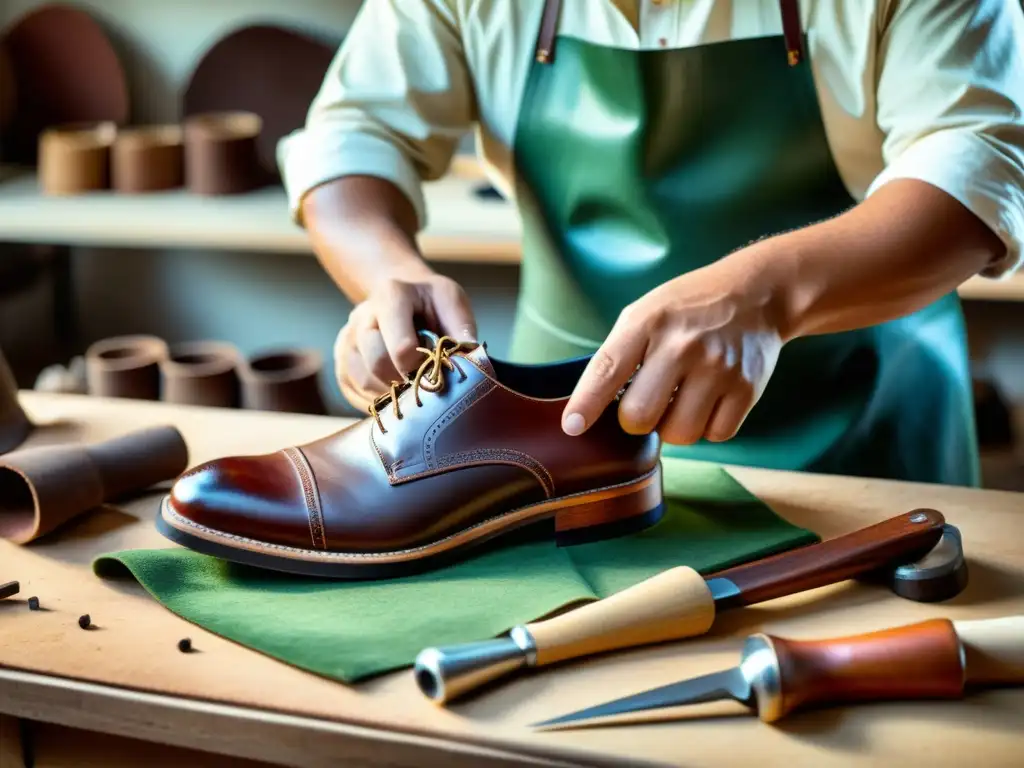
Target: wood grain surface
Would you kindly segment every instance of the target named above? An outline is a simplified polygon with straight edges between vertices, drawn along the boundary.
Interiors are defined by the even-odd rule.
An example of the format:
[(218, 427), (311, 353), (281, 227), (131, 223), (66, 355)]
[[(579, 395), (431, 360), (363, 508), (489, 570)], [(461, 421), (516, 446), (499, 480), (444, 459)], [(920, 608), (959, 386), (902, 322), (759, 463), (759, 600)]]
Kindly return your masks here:
[(964, 692), (964, 669), (960, 642), (952, 622), (946, 619), (934, 619), (851, 637), (797, 641), (769, 636), (776, 655), (782, 686), (780, 717), (800, 708), (827, 704), (891, 699), (899, 701), (938, 698), (959, 698)]
[(911, 511), (856, 531), (811, 545), (718, 572), (712, 575), (730, 580), (740, 589), (739, 604), (750, 605), (823, 586), (875, 570), (893, 562), (911, 562), (928, 553), (941, 537), (945, 517), (936, 510), (921, 509)]
[[(0, 542), (0, 581), (20, 579), (23, 593), (0, 604), (0, 712), (193, 749), (289, 765), (476, 765), (874, 766), (882, 764), (1019, 766), (1024, 689), (982, 691), (959, 701), (869, 705), (797, 714), (775, 726), (763, 724), (739, 707), (694, 707), (687, 720), (575, 731), (533, 733), (529, 724), (593, 704), (735, 664), (744, 636), (758, 630), (797, 640), (849, 635), (943, 616), (959, 621), (1024, 613), (1024, 494), (734, 468), (736, 478), (785, 517), (830, 539), (919, 506), (937, 509), (962, 532), (972, 577), (966, 591), (947, 604), (916, 604), (898, 598), (879, 587), (848, 582), (721, 614), (707, 636), (563, 664), (512, 680), (443, 709), (421, 696), (408, 669), (350, 687), (302, 672), (188, 624), (159, 605), (132, 581), (110, 582), (93, 577), (89, 564), (96, 555), (124, 548), (170, 546), (152, 526), (160, 493), (151, 494), (117, 508), (103, 508), (26, 547)], [(266, 451), (320, 437), (347, 423), (343, 419), (169, 406), (154, 403), (23, 393), (24, 406), (42, 426), (31, 438), (32, 445), (70, 440), (96, 441), (146, 426), (173, 422), (187, 438), (193, 463), (228, 454)], [(178, 654), (175, 643), (188, 635), (199, 653)], [(47, 611), (29, 612), (22, 598), (36, 594)], [(81, 631), (76, 618), (87, 611), (98, 629)]]

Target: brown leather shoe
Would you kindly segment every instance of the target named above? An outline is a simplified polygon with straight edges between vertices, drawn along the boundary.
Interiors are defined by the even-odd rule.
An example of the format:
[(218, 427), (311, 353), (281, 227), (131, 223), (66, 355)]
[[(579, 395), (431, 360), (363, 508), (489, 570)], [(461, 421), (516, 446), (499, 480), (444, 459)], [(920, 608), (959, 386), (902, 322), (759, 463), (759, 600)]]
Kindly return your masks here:
[(568, 437), (560, 428), (562, 410), (585, 365), (586, 358), (551, 365), (523, 366), (489, 359), (482, 345), (468, 345), (445, 338), (436, 340), (416, 374), (374, 402), (369, 417), (319, 441), (267, 455), (223, 458), (199, 466), (180, 477), (161, 507), (157, 528), (171, 539), (194, 550), (243, 563), (302, 574), (342, 578), (382, 578), (432, 568), (465, 556), (467, 549), (531, 523), (553, 519), (556, 541), (561, 545), (617, 535), (651, 525), (663, 511), (658, 435), (633, 436), (622, 431), (612, 407), (581, 437)]

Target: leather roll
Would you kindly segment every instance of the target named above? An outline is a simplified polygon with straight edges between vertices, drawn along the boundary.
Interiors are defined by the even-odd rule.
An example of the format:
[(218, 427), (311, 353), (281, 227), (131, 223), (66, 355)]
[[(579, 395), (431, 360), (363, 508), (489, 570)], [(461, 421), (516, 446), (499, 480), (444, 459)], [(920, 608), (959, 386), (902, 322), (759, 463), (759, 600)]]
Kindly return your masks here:
[(18, 390), (17, 384), (4, 356), (0, 350), (0, 455), (18, 447), (32, 430), (33, 426), (19, 403), (17, 394)]
[(123, 193), (141, 193), (178, 188), (184, 184), (184, 158), (183, 131), (179, 125), (159, 125), (120, 130), (113, 144), (111, 173), (113, 189)]
[(193, 193), (203, 195), (227, 195), (248, 192), (262, 185), (265, 178), (258, 160), (257, 140), (262, 129), (262, 121), (256, 114), (244, 112), (202, 113), (188, 118), (184, 123), (185, 146), (185, 174), (187, 187)]
[(42, 191), (48, 195), (72, 195), (109, 188), (111, 151), (117, 132), (116, 124), (110, 122), (89, 124), (79, 124), (51, 128), (42, 133), (39, 140), (39, 179)]
[(254, 356), (241, 368), (242, 404), (245, 409), (325, 415), (327, 411), (319, 383), (319, 377), (322, 367), (322, 357), (317, 351), (299, 349), (268, 352)]
[(166, 342), (156, 336), (137, 335), (108, 338), (95, 343), (86, 350), (86, 380), (89, 394), (94, 396), (151, 400), (158, 400), (160, 396), (160, 364), (168, 357), (169, 351)]
[(236, 348), (228, 344), (210, 341), (200, 341), (171, 346), (169, 357), (160, 363), (162, 382), (161, 399), (166, 402), (179, 404), (231, 408), (238, 408), (240, 401), (240, 386), (238, 371), (243, 359)]
[(186, 470), (189, 461), (187, 445), (177, 429), (167, 426), (142, 430), (105, 442), (82, 446), (53, 446), (23, 449), (0, 457), (0, 537), (21, 544), (35, 540), (74, 518), (105, 503), (148, 488), (157, 483), (174, 479)]

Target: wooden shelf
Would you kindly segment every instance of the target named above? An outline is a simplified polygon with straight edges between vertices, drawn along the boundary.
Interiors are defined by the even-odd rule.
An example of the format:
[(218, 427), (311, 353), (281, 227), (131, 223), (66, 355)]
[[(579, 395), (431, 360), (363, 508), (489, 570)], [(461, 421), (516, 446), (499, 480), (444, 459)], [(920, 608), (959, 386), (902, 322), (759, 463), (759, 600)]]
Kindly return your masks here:
[[(105, 192), (55, 198), (41, 193), (34, 175), (8, 173), (0, 182), (0, 241), (101, 247), (213, 249), (312, 255), (307, 234), (289, 220), (284, 190), (273, 186), (239, 196), (203, 197), (180, 190), (163, 193), (127, 195)], [(516, 264), (520, 261), (520, 221), (514, 206), (504, 201), (476, 199), (472, 189), (481, 182), (452, 176), (424, 186), (429, 222), (420, 239), (425, 257), (435, 261)]]
[[(283, 189), (275, 186), (241, 196), (199, 197), (183, 190), (143, 195), (122, 195), (106, 192), (66, 197), (50, 197), (40, 193), (35, 177), (23, 173), (0, 178), (0, 241), (106, 247), (147, 248), (194, 248), (312, 255), (306, 234), (289, 220)], [(425, 256), (431, 261), (515, 265), (521, 261), (520, 220), (513, 203), (475, 198), (472, 190), (482, 182), (473, 175), (461, 173), (424, 185), (429, 224), (419, 239)], [(972, 300), (1024, 302), (1024, 272), (1002, 281), (974, 278), (960, 288), (961, 297)]]

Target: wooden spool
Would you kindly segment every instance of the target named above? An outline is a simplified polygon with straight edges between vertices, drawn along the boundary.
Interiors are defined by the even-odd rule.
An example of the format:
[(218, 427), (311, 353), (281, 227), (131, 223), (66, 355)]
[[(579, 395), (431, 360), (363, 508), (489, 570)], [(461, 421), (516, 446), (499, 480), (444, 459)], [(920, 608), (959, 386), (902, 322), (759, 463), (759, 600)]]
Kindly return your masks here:
[(179, 125), (158, 125), (121, 130), (115, 140), (112, 153), (112, 185), (115, 190), (124, 193), (140, 193), (171, 189), (182, 186), (184, 182), (184, 165), (183, 132)]
[(61, 126), (49, 129), (42, 133), (39, 140), (39, 179), (42, 191), (48, 195), (71, 195), (109, 188), (111, 148), (117, 135), (117, 126), (112, 122)]
[(191, 192), (202, 195), (226, 195), (248, 192), (262, 185), (265, 177), (258, 160), (257, 141), (262, 129), (262, 120), (258, 115), (246, 112), (203, 113), (189, 118), (184, 123), (185, 147), (185, 173), (187, 186)]

